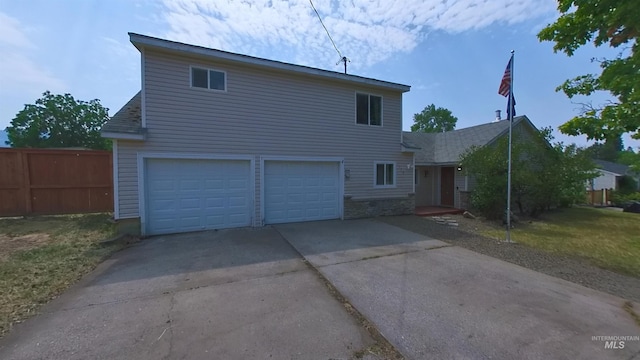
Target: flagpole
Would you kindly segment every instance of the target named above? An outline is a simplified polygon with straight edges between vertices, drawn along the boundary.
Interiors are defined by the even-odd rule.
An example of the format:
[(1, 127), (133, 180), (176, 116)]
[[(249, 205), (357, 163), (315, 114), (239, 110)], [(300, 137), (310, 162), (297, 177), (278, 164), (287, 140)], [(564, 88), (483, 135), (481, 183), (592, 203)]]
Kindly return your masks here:
[(512, 160), (512, 136), (513, 112), (513, 94), (514, 72), (514, 50), (511, 51), (510, 68), (510, 73), (511, 79), (510, 84), (508, 106), (509, 135), (508, 144), (508, 168), (507, 191), (507, 219), (506, 242), (511, 243), (512, 242), (510, 228), (511, 230), (511, 182)]

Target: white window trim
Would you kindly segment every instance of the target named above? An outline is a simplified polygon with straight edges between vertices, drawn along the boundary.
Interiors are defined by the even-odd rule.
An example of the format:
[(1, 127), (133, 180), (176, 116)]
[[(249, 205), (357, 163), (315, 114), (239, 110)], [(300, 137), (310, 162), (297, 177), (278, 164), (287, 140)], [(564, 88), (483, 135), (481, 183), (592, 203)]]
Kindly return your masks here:
[[(354, 110), (355, 108), (354, 117), (354, 121), (356, 125), (374, 127), (380, 127), (380, 128), (384, 126), (384, 98), (382, 95), (378, 94), (361, 91), (356, 91), (354, 94)], [(381, 101), (380, 110), (381, 114), (380, 115), (380, 125), (370, 125), (371, 120), (369, 115), (368, 124), (361, 124), (357, 122), (357, 94), (363, 95), (380, 97)]]
[[(373, 184), (374, 188), (396, 188), (397, 186), (397, 173), (398, 169), (395, 161), (374, 161), (373, 170)], [(376, 174), (377, 169), (377, 165), (381, 165), (379, 164), (389, 165), (387, 164), (392, 164), (394, 169), (393, 180), (393, 184), (391, 185), (385, 184), (387, 185), (377, 185), (377, 172)], [(385, 182), (386, 180), (386, 165), (385, 167)]]
[[(214, 68), (210, 68), (202, 66), (192, 65), (189, 68), (190, 89), (206, 91), (225, 93), (227, 92), (227, 87), (228, 83), (227, 78), (227, 73), (226, 71)], [(207, 70), (207, 88), (197, 87), (193, 87), (193, 69)], [(214, 89), (209, 88), (210, 84), (209, 73), (211, 71), (219, 72), (224, 74), (224, 90)]]

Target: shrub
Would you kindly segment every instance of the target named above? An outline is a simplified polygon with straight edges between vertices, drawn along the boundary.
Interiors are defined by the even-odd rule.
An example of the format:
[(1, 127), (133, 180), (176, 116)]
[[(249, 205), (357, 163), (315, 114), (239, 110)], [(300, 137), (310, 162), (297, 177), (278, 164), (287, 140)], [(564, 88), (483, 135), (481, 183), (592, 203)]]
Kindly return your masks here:
[[(518, 211), (523, 215), (535, 216), (554, 207), (566, 207), (585, 200), (585, 182), (595, 176), (594, 165), (586, 153), (575, 145), (565, 146), (561, 143), (550, 145), (551, 129), (543, 129), (538, 135), (528, 139), (524, 139), (514, 133), (512, 148), (512, 211)], [(467, 175), (475, 177), (476, 185), (472, 192), (471, 198), (472, 206), (486, 217), (492, 219), (500, 219), (506, 210), (508, 152), (508, 137), (503, 137), (490, 146), (472, 148), (462, 156), (462, 165)]]

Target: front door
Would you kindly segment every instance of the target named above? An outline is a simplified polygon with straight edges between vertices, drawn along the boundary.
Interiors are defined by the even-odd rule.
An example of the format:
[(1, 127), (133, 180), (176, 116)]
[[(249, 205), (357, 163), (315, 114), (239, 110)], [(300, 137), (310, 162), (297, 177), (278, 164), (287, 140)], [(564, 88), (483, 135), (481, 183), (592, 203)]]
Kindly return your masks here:
[(453, 207), (454, 205), (454, 167), (441, 167), (441, 205)]

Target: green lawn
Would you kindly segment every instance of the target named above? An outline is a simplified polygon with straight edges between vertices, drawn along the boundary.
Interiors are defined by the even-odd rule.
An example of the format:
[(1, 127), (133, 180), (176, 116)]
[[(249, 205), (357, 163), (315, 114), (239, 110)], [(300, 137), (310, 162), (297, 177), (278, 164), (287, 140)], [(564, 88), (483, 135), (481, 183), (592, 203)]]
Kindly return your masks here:
[[(512, 231), (512, 239), (516, 242), (546, 251), (563, 255), (576, 255), (587, 259), (597, 266), (630, 275), (640, 277), (640, 214), (624, 213), (610, 210), (581, 207), (573, 208), (554, 211), (546, 214), (538, 221), (518, 223)], [(504, 229), (487, 228), (480, 231), (484, 235), (496, 238), (504, 238)]]
[(90, 271), (107, 256), (119, 249), (121, 245), (102, 246), (98, 243), (115, 235), (113, 225), (108, 222), (109, 214), (86, 214), (88, 215), (46, 216), (23, 219), (22, 218), (0, 219), (0, 290), (0, 337), (8, 332), (12, 324), (35, 314), (42, 305), (61, 293), (82, 276)]

